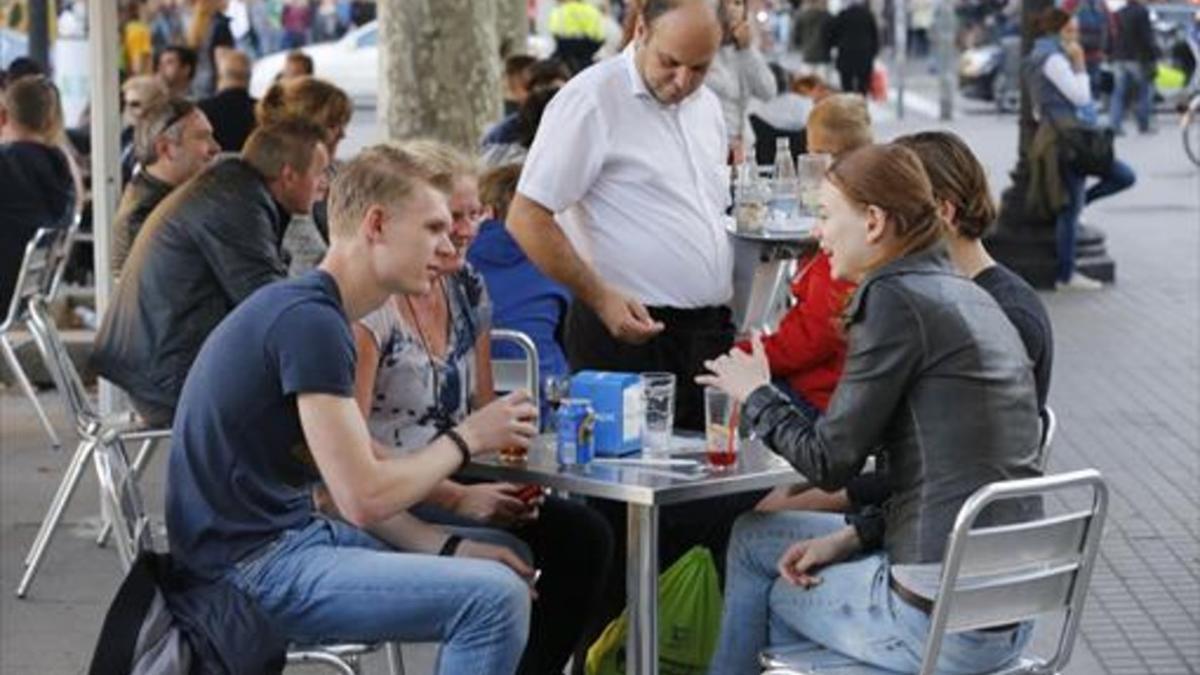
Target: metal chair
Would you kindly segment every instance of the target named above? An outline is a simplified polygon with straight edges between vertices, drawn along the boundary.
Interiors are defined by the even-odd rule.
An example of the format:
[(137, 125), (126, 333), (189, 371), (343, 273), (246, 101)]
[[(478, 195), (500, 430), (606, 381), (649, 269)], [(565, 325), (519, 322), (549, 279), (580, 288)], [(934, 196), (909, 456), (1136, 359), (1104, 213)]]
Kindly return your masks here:
[(37, 294), (45, 296), (51, 293), (63, 267), (59, 260), (65, 259), (64, 231), (57, 229), (39, 229), (28, 242), (16, 280), (7, 314), (0, 326), (0, 347), (8, 367), (32, 405), (55, 450), (61, 449), (60, 439), (38, 399), (34, 388), (18, 359), (12, 333), (19, 328), (28, 326), (28, 301)]
[[(105, 517), (114, 524), (113, 536), (123, 571), (128, 572), (141, 552), (155, 550), (152, 524), (145, 510), (135, 471), (128, 463), (123, 443), (119, 435), (109, 431), (97, 439), (94, 461), (100, 488), (101, 502)], [(358, 673), (359, 660), (366, 655), (385, 649), (391, 675), (404, 675), (404, 667), (398, 646), (394, 644), (366, 644), (348, 643), (297, 647), (289, 649), (285, 660), (290, 664), (322, 664), (336, 672), (351, 675)]]
[[(963, 504), (949, 538), (941, 573), (940, 590), (932, 611), (929, 636), (925, 646), (920, 675), (933, 675), (944, 634), (1005, 625), (1061, 610), (1065, 612), (1054, 655), (1048, 660), (1023, 656), (1017, 665), (992, 675), (1056, 675), (1069, 662), (1079, 625), (1107, 511), (1108, 490), (1098, 470), (1090, 469), (1059, 475), (999, 482), (981, 487)], [(1023, 523), (975, 528), (976, 519), (991, 503), (1084, 488), (1092, 489), (1091, 507)], [(807, 675), (816, 673), (846, 675), (896, 675), (890, 671), (860, 664), (838, 668), (816, 668), (813, 664), (838, 656), (830, 650), (810, 645), (766, 650), (759, 655), (766, 675)]]
[[(18, 597), (24, 597), (38, 570), (67, 505), (78, 486), (89, 460), (104, 438), (143, 443), (132, 469), (139, 474), (156, 442), (170, 436), (170, 429), (148, 429), (140, 427), (140, 420), (128, 412), (106, 417), (99, 414), (88, 396), (78, 372), (55, 324), (49, 316), (44, 295), (34, 295), (27, 302), (27, 323), (58, 389), (65, 401), (68, 412), (74, 421), (79, 442), (26, 558), (24, 572), (16, 593)], [(102, 537), (108, 532), (106, 527), (102, 532)]]
[(530, 337), (523, 332), (509, 329), (491, 329), (490, 336), (492, 343), (505, 342), (515, 345), (523, 354), (523, 359), (492, 359), (492, 369), (495, 391), (500, 392), (508, 392), (523, 388), (529, 392), (535, 405), (539, 405), (540, 401), (539, 381), (540, 363), (536, 345)]
[(1038, 462), (1043, 473), (1047, 470), (1050, 455), (1052, 450), (1052, 446), (1057, 430), (1057, 416), (1051, 407), (1047, 406), (1042, 410), (1040, 417), (1041, 419), (1041, 441)]

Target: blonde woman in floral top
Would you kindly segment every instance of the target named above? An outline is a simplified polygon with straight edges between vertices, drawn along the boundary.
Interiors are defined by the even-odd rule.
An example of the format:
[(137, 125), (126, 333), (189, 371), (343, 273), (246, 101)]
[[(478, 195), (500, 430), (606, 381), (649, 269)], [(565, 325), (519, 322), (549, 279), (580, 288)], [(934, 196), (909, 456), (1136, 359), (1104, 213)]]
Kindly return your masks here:
[[(491, 303), (481, 276), (465, 262), (466, 252), (487, 212), (479, 202), (476, 164), (447, 146), (425, 141), (406, 141), (404, 148), (453, 177), (450, 236), (456, 255), (438, 259), (433, 293), (423, 296), (397, 296), (354, 327), (357, 351), (356, 396), (374, 438), (399, 453), (418, 448), (494, 397), (490, 358)], [(526, 675), (560, 674), (596, 615), (613, 553), (613, 535), (606, 521), (585, 505), (553, 497), (509, 483), (470, 483), (446, 480), (434, 488), (427, 500), (411, 510), (424, 521), (454, 527), (468, 537), (514, 547), (542, 572), (532, 613), (529, 638), (518, 673)]]

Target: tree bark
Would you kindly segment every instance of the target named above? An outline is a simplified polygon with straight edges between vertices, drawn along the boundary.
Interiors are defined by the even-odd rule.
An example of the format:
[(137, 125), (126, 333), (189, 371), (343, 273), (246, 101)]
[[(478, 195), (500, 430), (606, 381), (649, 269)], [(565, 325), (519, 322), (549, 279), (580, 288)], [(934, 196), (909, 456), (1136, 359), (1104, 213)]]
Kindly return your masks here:
[(497, 34), (497, 9), (495, 0), (387, 0), (379, 3), (380, 41), (380, 105), (388, 138), (394, 140), (419, 136), (432, 137), (467, 150), (474, 149), (486, 127), (499, 118), (501, 109), (499, 42)]
[(528, 21), (526, 0), (496, 0), (498, 5), (497, 14), (497, 28), (501, 58), (506, 58), (512, 55), (526, 53), (526, 44), (528, 33)]

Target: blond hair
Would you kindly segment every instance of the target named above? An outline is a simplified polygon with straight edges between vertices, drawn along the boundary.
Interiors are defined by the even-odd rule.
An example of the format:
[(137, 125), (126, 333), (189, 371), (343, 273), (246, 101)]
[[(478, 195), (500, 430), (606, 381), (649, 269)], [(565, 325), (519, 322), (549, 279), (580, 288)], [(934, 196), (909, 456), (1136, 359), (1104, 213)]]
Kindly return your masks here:
[(836, 94), (825, 97), (812, 108), (807, 123), (807, 131), (810, 141), (814, 133), (829, 141), (832, 146), (820, 149), (835, 156), (871, 144), (873, 140), (870, 116), (865, 99), (859, 94)]
[(303, 173), (309, 170), (312, 164), (317, 145), (323, 143), (325, 138), (325, 131), (310, 121), (297, 118), (289, 119), (258, 127), (247, 140), (241, 154), (242, 158), (268, 180), (273, 180), (281, 175), (285, 166), (298, 173)]
[(330, 187), (328, 203), (330, 236), (334, 238), (352, 237), (370, 207), (378, 205), (390, 205), (407, 200), (421, 184), (428, 185), (448, 196), (457, 175), (440, 162), (431, 159), (430, 147), (440, 143), (422, 140), (395, 144), (379, 144), (365, 149), (339, 169)]
[(443, 142), (427, 138), (417, 138), (401, 142), (400, 146), (423, 163), (432, 168), (438, 173), (448, 175), (453, 179), (464, 177), (477, 177), (479, 173), (479, 164), (475, 159), (452, 146)]

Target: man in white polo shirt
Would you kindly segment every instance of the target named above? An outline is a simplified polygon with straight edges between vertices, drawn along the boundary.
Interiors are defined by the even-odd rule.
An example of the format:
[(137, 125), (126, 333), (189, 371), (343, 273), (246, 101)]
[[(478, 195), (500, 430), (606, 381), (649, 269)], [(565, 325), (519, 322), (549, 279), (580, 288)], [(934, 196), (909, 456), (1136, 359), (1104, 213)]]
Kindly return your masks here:
[(634, 40), (620, 55), (590, 67), (567, 84), (548, 106), (528, 156), (507, 223), (512, 234), (538, 267), (571, 290), (575, 298), (566, 323), (567, 354), (574, 370), (586, 368), (623, 371), (669, 371), (677, 374), (677, 426), (700, 430), (703, 423), (702, 393), (692, 380), (704, 361), (730, 349), (734, 331), (727, 306), (732, 294), (732, 254), (722, 219), (729, 199), (726, 137), (720, 105), (714, 94), (702, 86), (723, 34), (716, 13), (709, 0), (646, 0), (637, 18)]
[[(585, 69), (555, 96), (541, 121), (508, 216), (508, 227), (526, 253), (545, 273), (567, 286), (576, 297), (567, 318), (566, 345), (572, 369), (591, 368), (631, 372), (670, 371), (677, 374), (676, 426), (696, 430), (703, 428), (703, 392), (692, 381), (704, 361), (729, 350), (735, 333), (727, 306), (732, 294), (732, 253), (721, 221), (729, 198), (726, 135), (719, 102), (702, 84), (723, 35), (713, 5), (705, 0), (644, 0), (638, 13), (633, 43), (619, 55)], [(761, 495), (752, 493), (664, 508), (660, 519), (660, 565), (666, 566), (695, 544), (707, 546), (720, 566), (735, 516), (751, 508)], [(625, 556), (620, 549), (612, 561), (605, 609), (611, 618), (624, 606)], [(625, 541), (625, 506), (605, 500), (590, 500), (611, 524), (618, 547)]]

